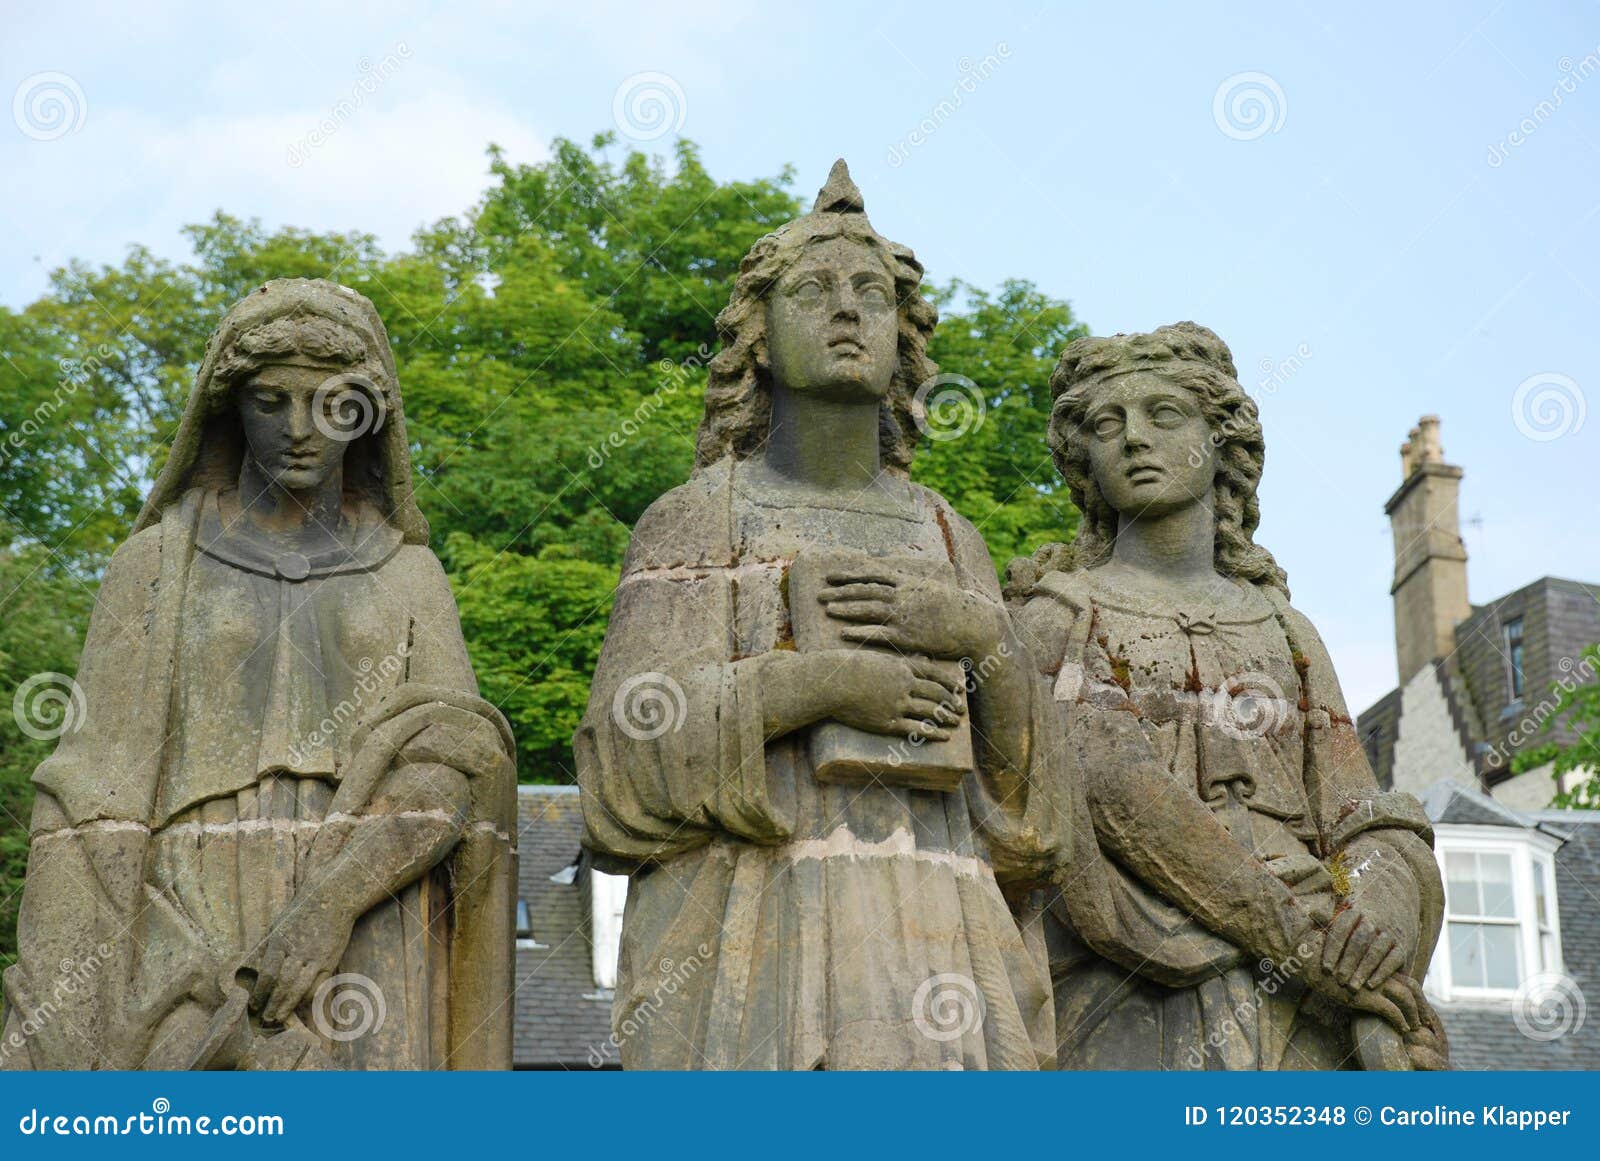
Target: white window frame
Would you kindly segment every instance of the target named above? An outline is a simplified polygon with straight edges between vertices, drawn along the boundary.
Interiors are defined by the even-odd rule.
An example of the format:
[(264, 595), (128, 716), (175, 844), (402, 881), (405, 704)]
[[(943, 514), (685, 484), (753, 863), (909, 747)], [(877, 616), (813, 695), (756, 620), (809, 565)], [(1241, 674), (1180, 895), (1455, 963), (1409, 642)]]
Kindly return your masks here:
[[(1449, 891), (1445, 867), (1449, 852), (1509, 855), (1517, 932), (1519, 985), (1541, 972), (1564, 972), (1554, 858), (1561, 841), (1539, 831), (1487, 825), (1442, 824), (1435, 827), (1435, 856)], [(1519, 989), (1456, 986), (1451, 979), (1449, 902), (1447, 898), (1445, 922), (1425, 982), (1426, 992), (1441, 1000), (1505, 1000), (1514, 997)], [(1541, 929), (1537, 921), (1534, 875), (1545, 874), (1548, 927)], [(1553, 947), (1552, 963), (1539, 967), (1541, 934), (1551, 935)]]
[(629, 882), (628, 876), (610, 874), (589, 868), (589, 883), (591, 915), (592, 970), (596, 987), (603, 990), (614, 989), (616, 985), (624, 909)]

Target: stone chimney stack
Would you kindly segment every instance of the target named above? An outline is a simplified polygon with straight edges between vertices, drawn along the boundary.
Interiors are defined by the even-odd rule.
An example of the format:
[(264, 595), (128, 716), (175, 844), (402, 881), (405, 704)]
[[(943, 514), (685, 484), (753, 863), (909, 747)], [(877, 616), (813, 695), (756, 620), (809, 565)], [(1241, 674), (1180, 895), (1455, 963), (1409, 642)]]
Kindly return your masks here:
[(1467, 555), (1459, 530), (1458, 497), (1462, 468), (1444, 463), (1439, 437), (1440, 417), (1423, 416), (1401, 449), (1403, 482), (1384, 507), (1393, 531), (1395, 570), (1392, 588), (1399, 680), (1402, 686), (1423, 667), (1455, 650), (1454, 627), (1470, 614), (1466, 570)]

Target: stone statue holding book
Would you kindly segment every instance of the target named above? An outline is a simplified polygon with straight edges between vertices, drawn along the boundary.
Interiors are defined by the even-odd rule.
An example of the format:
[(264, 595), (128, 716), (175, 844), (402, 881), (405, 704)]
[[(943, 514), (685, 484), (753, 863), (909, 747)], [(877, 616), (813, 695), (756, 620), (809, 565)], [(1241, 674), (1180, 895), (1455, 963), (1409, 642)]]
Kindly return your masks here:
[(1059, 797), (1077, 832), (1044, 923), (1055, 987), (1062, 1068), (1234, 1069), (1438, 1068), (1448, 1061), (1444, 1032), (1420, 987), (1442, 925), (1443, 897), (1428, 818), (1409, 794), (1380, 792), (1349, 715), (1328, 654), (1312, 623), (1290, 603), (1285, 574), (1254, 538), (1264, 446), (1256, 405), (1240, 387), (1228, 347), (1204, 327), (1184, 322), (1152, 333), (1077, 340), (1065, 350), (1052, 377), (1051, 451), (1083, 519), (1074, 544), (1049, 546), (1010, 570), (1018, 634), (1055, 687), (1063, 739), (1079, 765)]
[(1040, 947), (1026, 941), (1011, 910), (1059, 858), (1054, 813), (1041, 772), (1056, 753), (1048, 688), (1016, 646), (985, 542), (941, 497), (907, 479), (917, 432), (913, 393), (937, 371), (924, 352), (936, 319), (913, 254), (876, 234), (841, 161), (809, 213), (759, 240), (743, 261), (733, 297), (717, 320), (723, 348), (712, 363), (693, 477), (652, 504), (633, 532), (585, 719), (574, 741), (590, 852), (601, 869), (630, 874), (614, 1018), (626, 1068), (1038, 1068), (1055, 1060), (1051, 998)]
[(105, 570), (76, 679), (85, 699), (81, 721), (38, 769), (28, 868), (18, 927), (20, 960), (4, 974), (7, 1068), (392, 1069), (509, 1067), (515, 808), (514, 752), (504, 718), (478, 696), (451, 593), (412, 495), (409, 451), (393, 355), (375, 308), (360, 294), (331, 282), (289, 279), (268, 282), (230, 310), (211, 340), (167, 461), (132, 532)]

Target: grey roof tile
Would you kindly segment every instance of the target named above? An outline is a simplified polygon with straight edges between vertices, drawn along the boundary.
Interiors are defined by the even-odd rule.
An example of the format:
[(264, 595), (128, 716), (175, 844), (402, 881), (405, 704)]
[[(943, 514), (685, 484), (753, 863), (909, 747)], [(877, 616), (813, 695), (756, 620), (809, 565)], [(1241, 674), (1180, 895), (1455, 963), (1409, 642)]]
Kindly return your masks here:
[(599, 992), (593, 980), (591, 940), (579, 884), (555, 884), (549, 878), (578, 859), (583, 828), (576, 786), (519, 786), (519, 897), (528, 903), (534, 937), (544, 948), (517, 950), (514, 1004), (514, 1062), (517, 1068), (590, 1068), (596, 1053), (605, 1053), (610, 1029), (610, 996)]

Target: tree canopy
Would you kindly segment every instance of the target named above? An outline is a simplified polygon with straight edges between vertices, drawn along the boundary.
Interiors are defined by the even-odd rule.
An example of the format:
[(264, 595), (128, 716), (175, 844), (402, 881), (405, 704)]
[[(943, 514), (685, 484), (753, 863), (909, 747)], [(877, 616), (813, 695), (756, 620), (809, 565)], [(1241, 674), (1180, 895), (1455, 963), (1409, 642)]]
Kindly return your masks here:
[(1511, 770), (1519, 774), (1548, 765), (1555, 787), (1552, 807), (1571, 809), (1600, 809), (1600, 678), (1593, 677), (1600, 667), (1600, 643), (1584, 649), (1575, 668), (1577, 673), (1589, 675), (1587, 681), (1563, 680), (1554, 684), (1550, 690), (1551, 700), (1540, 705), (1549, 709), (1539, 728), (1539, 733), (1547, 737), (1563, 724), (1572, 740), (1566, 743), (1550, 740), (1526, 748), (1513, 755)]

